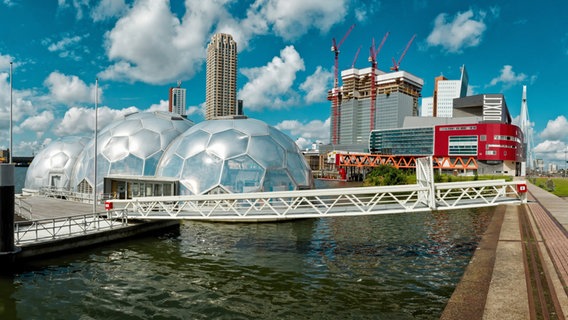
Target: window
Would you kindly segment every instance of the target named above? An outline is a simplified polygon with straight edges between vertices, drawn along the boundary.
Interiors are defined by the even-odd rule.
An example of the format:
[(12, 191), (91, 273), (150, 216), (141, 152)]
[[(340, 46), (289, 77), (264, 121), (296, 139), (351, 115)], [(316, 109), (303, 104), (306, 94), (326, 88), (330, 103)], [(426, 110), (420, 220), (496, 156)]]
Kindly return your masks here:
[(473, 155), (473, 156), (477, 155), (477, 136), (449, 136), (449, 150), (448, 154), (451, 155)]

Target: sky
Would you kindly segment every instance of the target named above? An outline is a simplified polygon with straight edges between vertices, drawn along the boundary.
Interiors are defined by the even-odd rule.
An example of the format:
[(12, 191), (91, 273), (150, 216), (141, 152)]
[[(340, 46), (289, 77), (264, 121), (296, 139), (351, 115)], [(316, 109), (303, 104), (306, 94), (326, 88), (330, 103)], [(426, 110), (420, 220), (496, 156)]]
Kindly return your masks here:
[(0, 149), (9, 147), (10, 91), (10, 61), (12, 65), (13, 148), (15, 156), (33, 155), (58, 137), (72, 135), (93, 136), (95, 93), (98, 92), (99, 128), (126, 114), (136, 111), (167, 110), (168, 89), (180, 81), (187, 90), (188, 117), (196, 123), (204, 120), (206, 47), (212, 35), (219, 32), (230, 33), (238, 43), (238, 63), (237, 98), (244, 100), (245, 115), (263, 121), (287, 133), (303, 149), (314, 143), (329, 143), (329, 121), (331, 104), (325, 97), (333, 85), (334, 59), (330, 50), (333, 37), (339, 43), (351, 26), (355, 25), (340, 47), (339, 69), (369, 67), (369, 49), (373, 40), (378, 44), (387, 31), (389, 36), (378, 55), (378, 69), (388, 72), (393, 59), (398, 60), (411, 38), (416, 35), (399, 67), (425, 80), (421, 96), (432, 96), (434, 77), (442, 75), (451, 80), (459, 79), (461, 66), (465, 64), (469, 75), (470, 94), (503, 93), (512, 116), (516, 118), (520, 112), (523, 85), (527, 85), (527, 97), (535, 157), (563, 168), (568, 144), (568, 19), (568, 0), (548, 0), (546, 5), (532, 0), (509, 1), (399, 0), (368, 1), (346, 0), (258, 0), (242, 1), (220, 0), (44, 0), (0, 0)]

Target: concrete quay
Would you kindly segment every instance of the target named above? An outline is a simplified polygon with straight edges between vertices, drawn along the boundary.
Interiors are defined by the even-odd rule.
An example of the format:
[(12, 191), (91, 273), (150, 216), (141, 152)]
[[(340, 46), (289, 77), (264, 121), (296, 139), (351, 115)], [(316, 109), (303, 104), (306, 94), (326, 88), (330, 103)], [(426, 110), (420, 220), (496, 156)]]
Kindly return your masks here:
[(442, 314), (441, 319), (485, 319), (489, 320), (526, 319), (568, 319), (568, 202), (528, 182), (529, 200), (528, 204), (517, 206), (499, 206), (471, 261)]

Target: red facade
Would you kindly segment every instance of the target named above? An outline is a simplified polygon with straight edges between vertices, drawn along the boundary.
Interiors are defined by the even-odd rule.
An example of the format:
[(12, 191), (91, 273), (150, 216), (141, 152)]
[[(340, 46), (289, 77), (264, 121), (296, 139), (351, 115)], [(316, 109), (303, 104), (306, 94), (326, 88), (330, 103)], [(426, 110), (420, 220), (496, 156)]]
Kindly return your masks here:
[(444, 157), (475, 156), (481, 161), (502, 161), (507, 160), (519, 162), (524, 161), (524, 155), (523, 134), (520, 128), (514, 125), (499, 123), (478, 123), (474, 124), (444, 125), (435, 126), (434, 137), (434, 156)]

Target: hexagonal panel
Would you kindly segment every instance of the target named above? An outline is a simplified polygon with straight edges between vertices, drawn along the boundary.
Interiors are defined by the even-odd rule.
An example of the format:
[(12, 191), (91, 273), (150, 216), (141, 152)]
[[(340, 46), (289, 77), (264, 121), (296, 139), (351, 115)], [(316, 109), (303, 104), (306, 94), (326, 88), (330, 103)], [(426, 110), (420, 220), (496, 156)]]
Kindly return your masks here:
[(144, 159), (152, 155), (161, 150), (161, 145), (160, 136), (158, 133), (145, 129), (144, 129), (132, 134), (129, 138), (129, 151), (133, 154), (143, 159)]
[(284, 169), (280, 169), (276, 170), (267, 170), (264, 178), (263, 185), (263, 189), (265, 192), (280, 191), (288, 191), (293, 190), (296, 188), (293, 180)]
[(185, 160), (182, 175), (180, 182), (193, 194), (200, 194), (210, 189), (219, 183), (219, 174), (222, 170), (223, 162), (220, 158), (213, 154), (211, 154), (204, 151)]
[(288, 152), (286, 161), (288, 170), (291, 174), (298, 185), (306, 186), (310, 185), (311, 176), (311, 172), (307, 172), (304, 168), (306, 168), (307, 164), (303, 156), (298, 153)]
[(50, 166), (52, 169), (56, 169), (61, 170), (65, 167), (70, 158), (65, 152), (60, 151), (56, 153), (55, 153), (51, 156), (49, 160)]
[(129, 136), (119, 136), (110, 138), (107, 144), (103, 148), (101, 152), (110, 162), (115, 162), (125, 158), (129, 155)]
[(264, 168), (282, 168), (284, 164), (285, 156), (285, 152), (281, 145), (277, 143), (269, 136), (253, 136), (250, 140), (248, 154), (254, 155), (255, 160), (259, 162)]
[(243, 154), (247, 151), (249, 136), (246, 134), (236, 130), (230, 129), (228, 130), (212, 134), (211, 138), (207, 147), (207, 151), (214, 153), (222, 159), (226, 159)]
[(229, 191), (234, 193), (251, 192), (261, 191), (261, 181), (265, 171), (263, 167), (247, 155), (244, 155), (239, 157), (226, 160), (224, 165), (220, 183)]
[(208, 144), (211, 137), (209, 133), (202, 130), (195, 130), (192, 128), (177, 139), (181, 139), (180, 140), (177, 147), (173, 151), (181, 157), (185, 159), (205, 150), (205, 149)]

